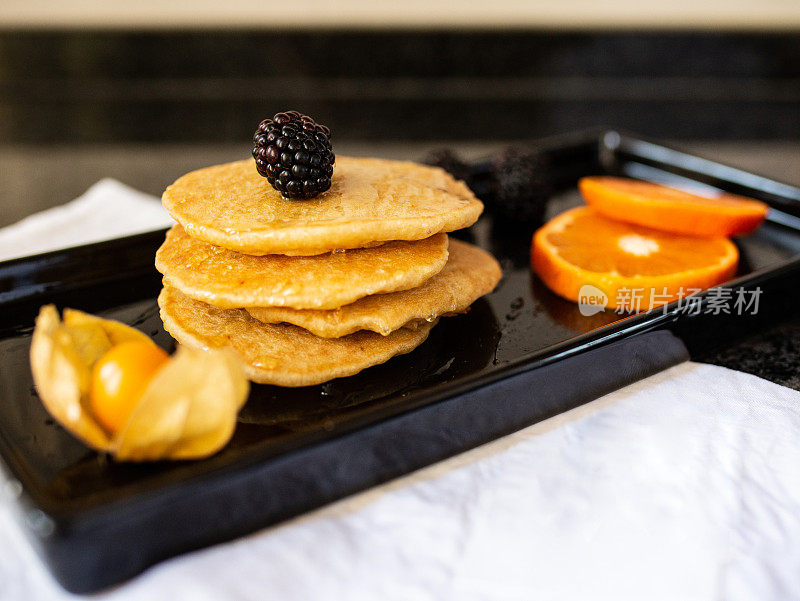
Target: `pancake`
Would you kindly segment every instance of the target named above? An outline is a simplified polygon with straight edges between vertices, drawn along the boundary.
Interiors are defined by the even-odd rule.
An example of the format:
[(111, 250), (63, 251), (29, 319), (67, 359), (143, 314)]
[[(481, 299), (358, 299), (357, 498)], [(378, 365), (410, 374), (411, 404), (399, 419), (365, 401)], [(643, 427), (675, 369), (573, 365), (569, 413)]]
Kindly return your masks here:
[(338, 249), (360, 248), (391, 240), (421, 240), (440, 232), (447, 232), (470, 226), (481, 214), (483, 206), (464, 183), (456, 180), (442, 169), (408, 162), (338, 156), (336, 160), (331, 189), (317, 198), (306, 200), (286, 200), (257, 172), (253, 159), (209, 167), (186, 174), (166, 189), (161, 200), (174, 219), (182, 225), (190, 236), (237, 252), (255, 255), (279, 254), (294, 255), (313, 255)]
[(180, 343), (195, 348), (230, 347), (242, 362), (246, 375), (254, 382), (291, 387), (319, 384), (335, 378), (353, 375), (368, 367), (382, 363), (394, 356), (409, 352), (425, 341), (434, 323), (425, 323), (418, 328), (402, 328), (387, 336), (365, 331), (334, 339), (320, 338), (301, 328), (286, 324), (265, 324), (251, 317), (246, 311), (239, 309), (225, 310), (191, 299), (173, 288), (165, 287), (157, 299), (165, 329)]
[(492, 291), (501, 277), (501, 267), (490, 254), (477, 247), (451, 238), (449, 245), (449, 259), (443, 270), (419, 287), (403, 291), (369, 296), (334, 310), (300, 310), (283, 307), (251, 307), (247, 309), (252, 316), (265, 323), (285, 322), (302, 327), (321, 337), (334, 338), (347, 335), (360, 330), (369, 330), (386, 335), (407, 324), (420, 320), (432, 320), (443, 315), (464, 312), (476, 299)]
[(253, 256), (233, 252), (189, 237), (179, 225), (168, 231), (165, 241), (156, 254), (155, 266), (164, 276), (164, 283), (195, 299), (223, 308), (239, 308), (255, 306), (286, 306), (305, 309), (329, 309), (336, 308), (368, 295), (402, 290), (418, 286), (439, 272), (445, 266), (448, 256), (448, 239), (446, 234), (438, 234), (424, 240), (412, 242), (399, 241), (386, 243), (379, 247), (358, 249), (308, 257), (289, 257), (283, 255)]

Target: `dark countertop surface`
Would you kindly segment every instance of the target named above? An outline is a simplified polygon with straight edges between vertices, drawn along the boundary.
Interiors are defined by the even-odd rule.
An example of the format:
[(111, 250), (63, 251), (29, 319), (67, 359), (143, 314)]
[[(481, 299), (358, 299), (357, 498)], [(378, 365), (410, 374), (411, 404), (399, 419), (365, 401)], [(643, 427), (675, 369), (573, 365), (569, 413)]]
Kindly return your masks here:
[(794, 316), (776, 318), (774, 324), (761, 332), (745, 336), (729, 346), (712, 350), (695, 356), (693, 360), (719, 365), (752, 374), (779, 384), (800, 390), (800, 317)]
[[(193, 168), (244, 157), (249, 149), (225, 145), (147, 145), (135, 144), (49, 148), (45, 155), (40, 147), (11, 145), (0, 147), (0, 227), (11, 224), (27, 215), (72, 200), (100, 178), (113, 177), (131, 186), (156, 195), (177, 177)], [(764, 328), (693, 357), (694, 360), (711, 363), (742, 371), (800, 390), (800, 311), (784, 315), (774, 315)], [(739, 143), (693, 142), (671, 144), (702, 156), (800, 186), (800, 142), (747, 142)], [(344, 142), (336, 148), (342, 154), (418, 159), (429, 150), (448, 144), (391, 143), (387, 144)], [(499, 149), (505, 144), (494, 143), (456, 144), (465, 157), (476, 157)]]

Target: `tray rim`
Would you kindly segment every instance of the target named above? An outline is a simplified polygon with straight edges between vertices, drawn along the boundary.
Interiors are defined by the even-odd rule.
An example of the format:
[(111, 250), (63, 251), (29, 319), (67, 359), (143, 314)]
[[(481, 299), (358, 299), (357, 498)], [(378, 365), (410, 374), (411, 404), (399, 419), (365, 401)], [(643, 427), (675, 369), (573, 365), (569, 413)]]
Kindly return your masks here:
[[(626, 317), (592, 331), (580, 334), (539, 350), (522, 355), (513, 362), (486, 373), (468, 376), (440, 385), (420, 396), (417, 403), (355, 424), (334, 433), (333, 438), (346, 435), (429, 405), (473, 391), (500, 381), (642, 333), (664, 328), (677, 322), (682, 316), (676, 301), (666, 307)], [(221, 467), (195, 474), (153, 490), (137, 492), (130, 497), (89, 507), (48, 506), (38, 502), (23, 485), (16, 501), (24, 512), (41, 512), (43, 530), (62, 532), (71, 530), (102, 519), (121, 505), (129, 505), (133, 500), (143, 505), (185, 485), (212, 482), (221, 474), (243, 470), (253, 465), (279, 459), (286, 453), (296, 452), (308, 445), (320, 444), (331, 437), (326, 436), (284, 449), (277, 453), (257, 448)], [(675, 157), (697, 160), (721, 172), (735, 175), (739, 180), (753, 178), (792, 192), (789, 196), (774, 195), (766, 199), (755, 187), (750, 195), (757, 196), (778, 210), (785, 208), (786, 201), (795, 202), (800, 198), (800, 188), (719, 163), (655, 142), (611, 128), (593, 128), (540, 139), (536, 145), (544, 150), (572, 148), (589, 149), (594, 147), (599, 161), (622, 148), (643, 145)], [(92, 254), (97, 250), (138, 244), (163, 237), (166, 227), (158, 230), (62, 249), (0, 262), (0, 275), (37, 264), (58, 265), (57, 259), (67, 253), (82, 250)], [(800, 253), (794, 258), (745, 274), (717, 287), (727, 289), (755, 287), (774, 278), (800, 271)], [(18, 295), (6, 297), (0, 292), (0, 307), (32, 302), (63, 290), (54, 286), (38, 285)], [(11, 482), (17, 480), (5, 457), (10, 450), (0, 438), (0, 475)], [(131, 276), (127, 274), (81, 282), (78, 288), (87, 288)], [(703, 304), (711, 291), (706, 290), (695, 295)], [(151, 261), (146, 267), (153, 270)], [(725, 182), (717, 175), (717, 182)]]

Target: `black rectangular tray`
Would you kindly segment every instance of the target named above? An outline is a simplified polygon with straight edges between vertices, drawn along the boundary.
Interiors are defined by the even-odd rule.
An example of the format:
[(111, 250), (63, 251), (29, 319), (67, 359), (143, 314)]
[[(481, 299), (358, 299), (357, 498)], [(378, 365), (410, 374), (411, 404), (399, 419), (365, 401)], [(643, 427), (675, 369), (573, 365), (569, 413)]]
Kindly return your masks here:
[[(462, 316), (443, 319), (419, 349), (352, 377), (298, 390), (254, 385), (231, 444), (213, 458), (185, 463), (119, 464), (82, 446), (49, 417), (35, 394), (27, 358), (33, 321), (40, 305), (53, 302), (116, 318), (143, 330), (168, 350), (175, 345), (161, 327), (155, 302), (161, 279), (153, 267), (153, 256), (165, 233), (161, 231), (0, 263), (0, 457), (26, 531), (59, 582), (72, 592), (89, 592), (117, 583), (172, 555), (239, 536), (396, 477), (577, 406), (688, 358), (692, 353), (736, 338), (785, 312), (794, 298), (800, 266), (800, 189), (613, 131), (600, 130), (544, 140), (538, 145), (553, 164), (555, 191), (548, 210), (551, 215), (580, 202), (575, 186), (578, 177), (591, 174), (620, 174), (670, 183), (690, 181), (762, 199), (773, 207), (766, 224), (753, 235), (736, 241), (741, 251), (740, 273), (727, 287), (762, 291), (757, 315), (681, 311), (676, 302), (661, 310), (625, 317), (606, 311), (589, 317), (545, 288), (528, 267), (531, 231), (486, 214), (474, 228), (458, 234), (491, 250), (503, 265), (504, 277), (497, 289)], [(486, 164), (474, 163), (478, 195), (490, 193), (479, 184)]]

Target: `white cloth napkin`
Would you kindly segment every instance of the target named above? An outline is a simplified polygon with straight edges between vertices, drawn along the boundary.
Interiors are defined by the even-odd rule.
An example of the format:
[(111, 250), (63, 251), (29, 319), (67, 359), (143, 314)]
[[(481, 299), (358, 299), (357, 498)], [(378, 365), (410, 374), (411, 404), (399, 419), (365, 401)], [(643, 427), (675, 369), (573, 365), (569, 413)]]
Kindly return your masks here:
[[(157, 599), (204, 601), (239, 600), (529, 600), (760, 600), (800, 598), (800, 393), (745, 374), (713, 366), (685, 363), (572, 411), (416, 473), (279, 526), (228, 543), (169, 560), (125, 584), (95, 597), (106, 601)], [(12, 519), (9, 500), (0, 498), (0, 601), (74, 599), (54, 583)], [(83, 220), (78, 228), (68, 227), (86, 199), (31, 222), (43, 238), (58, 231), (61, 243), (76, 244), (92, 235)], [(116, 184), (103, 183), (100, 205), (113, 208), (114, 219), (130, 224), (126, 210), (143, 215), (152, 201)], [(13, 226), (0, 234), (0, 249), (19, 232)]]
[(167, 227), (174, 223), (166, 211), (154, 197), (135, 190), (113, 179), (103, 179), (92, 186), (81, 196), (70, 203), (34, 214), (8, 227), (0, 229), (0, 261), (88, 243), (96, 242)]

